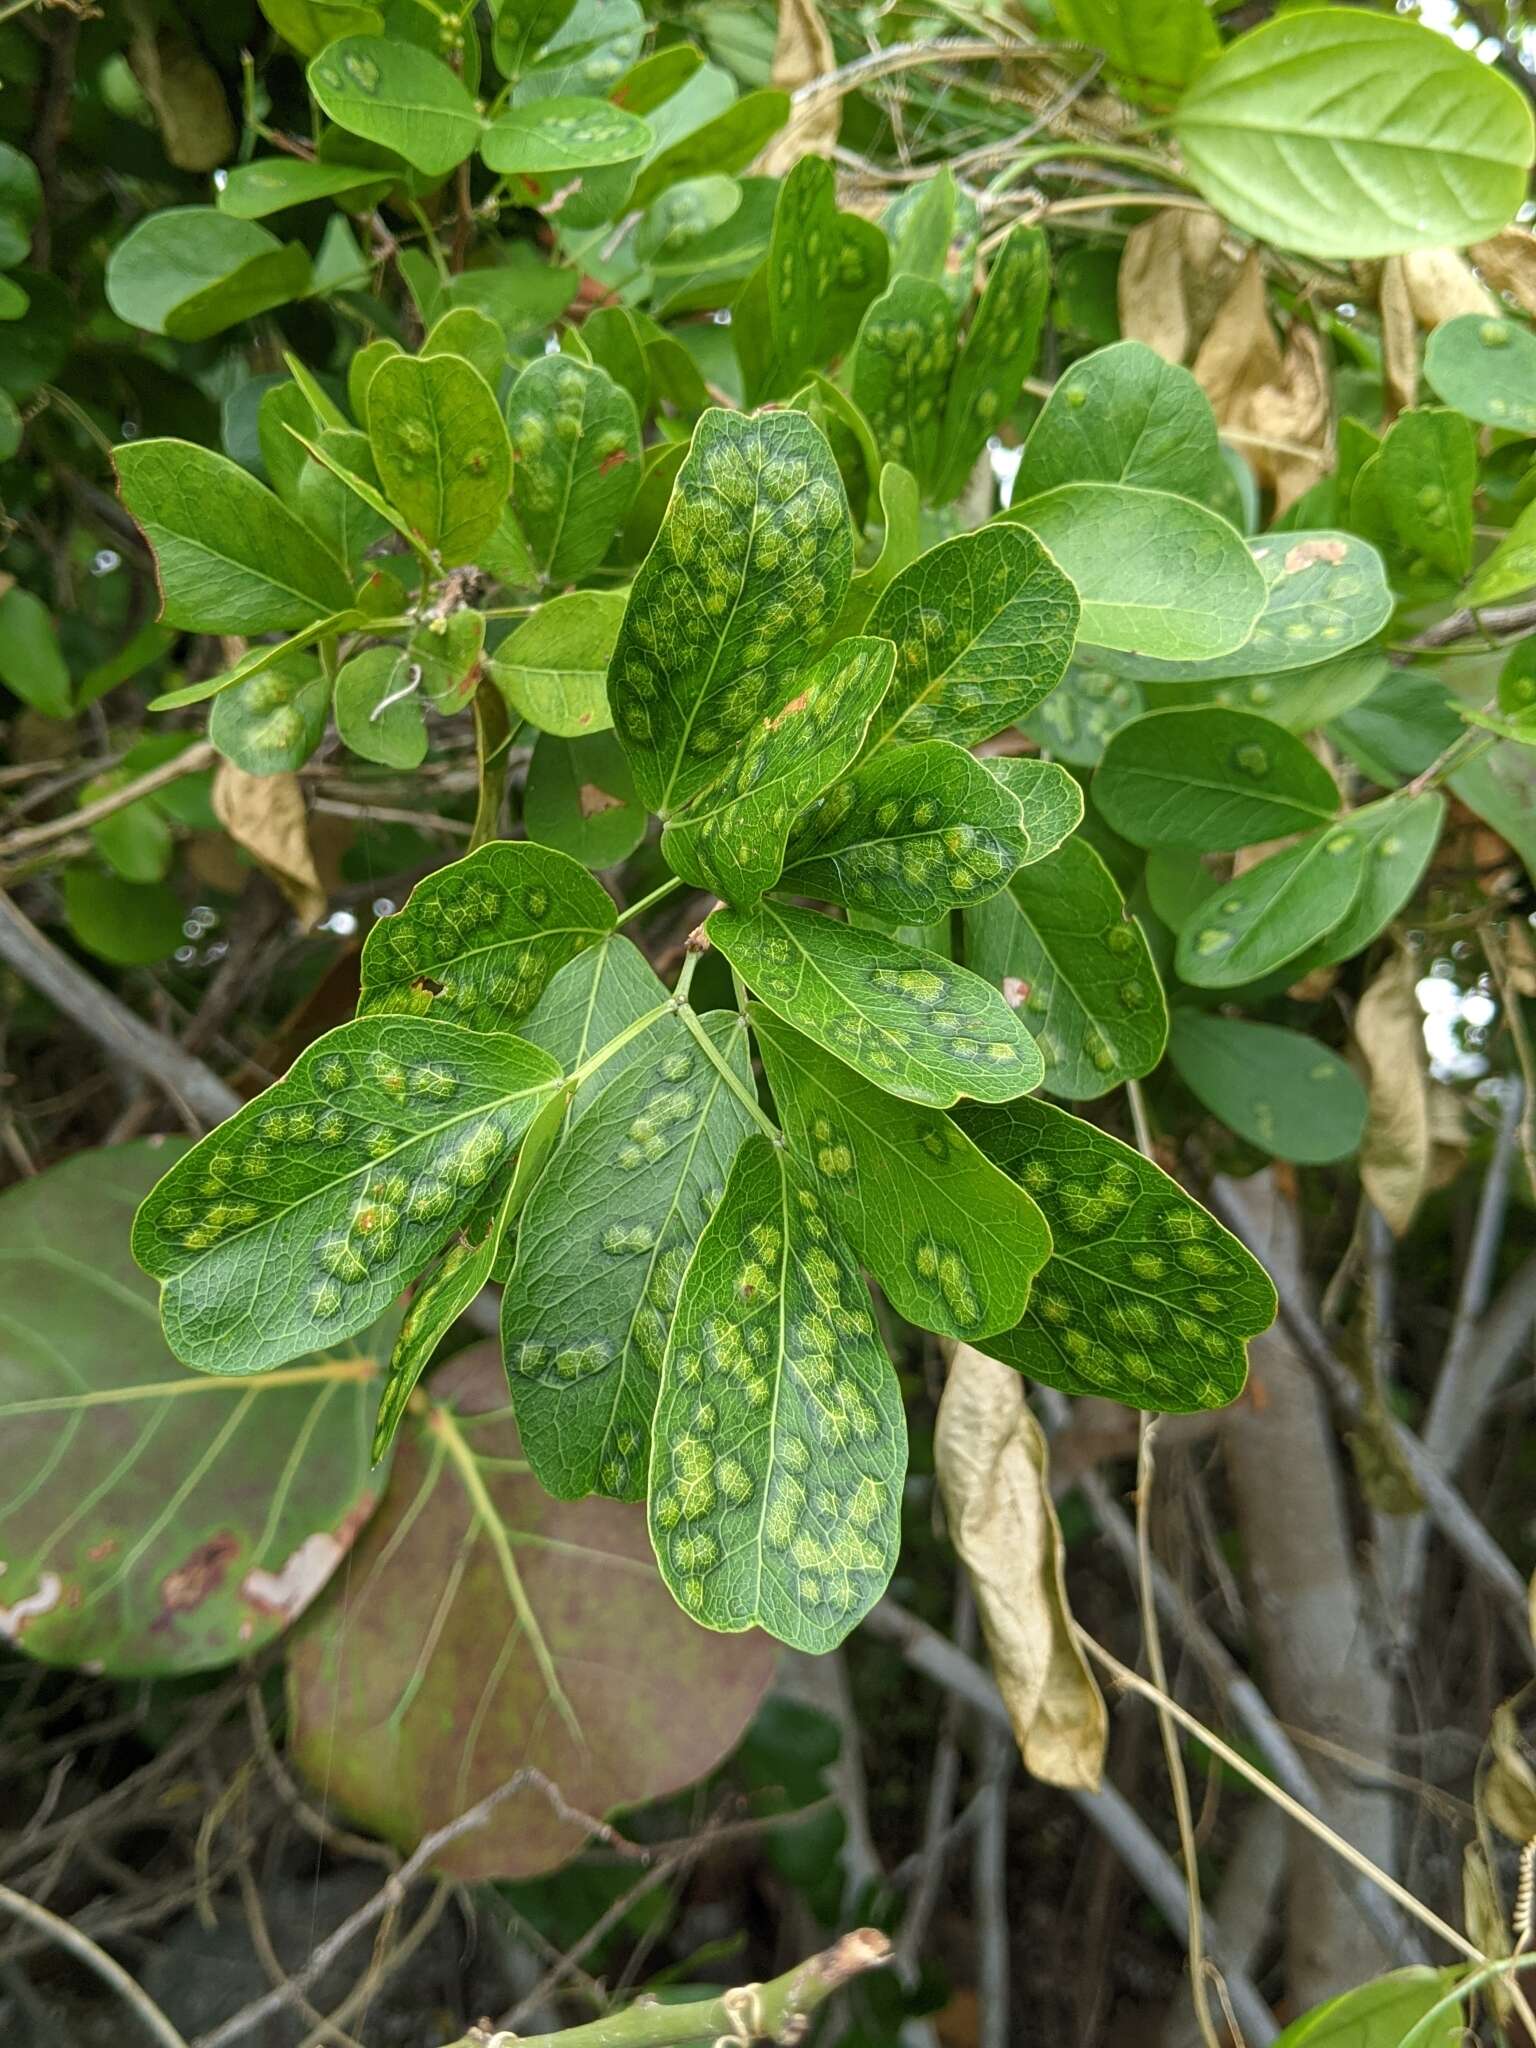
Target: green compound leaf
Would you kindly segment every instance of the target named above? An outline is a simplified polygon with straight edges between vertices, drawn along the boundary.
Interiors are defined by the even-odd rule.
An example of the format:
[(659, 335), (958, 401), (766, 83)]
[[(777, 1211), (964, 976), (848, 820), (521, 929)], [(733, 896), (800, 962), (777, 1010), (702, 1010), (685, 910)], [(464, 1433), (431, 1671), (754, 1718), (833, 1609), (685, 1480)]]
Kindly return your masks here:
[(238, 634), (307, 626), (349, 607), (353, 588), (343, 568), (278, 499), (238, 465), (210, 451), (170, 438), (129, 443), (114, 451), (123, 502), (140, 526), (154, 551), (165, 623), (191, 631)]
[[(640, 1511), (609, 1501), (554, 1502), (532, 1476), (506, 1409), (504, 1384), (493, 1344), (456, 1355), (434, 1378), (426, 1412), (406, 1418), (387, 1493), (332, 1598), (311, 1614), (287, 1650), (290, 1755), (311, 1783), (325, 1786), (339, 1810), (408, 1848), (532, 1767), (584, 1814), (665, 1796), (712, 1770), (741, 1738), (773, 1673), (772, 1645), (762, 1638), (725, 1643), (681, 1615), (654, 1568)], [(527, 1878), (570, 1861), (590, 1834), (587, 1822), (562, 1817), (536, 1782), (501, 1800), (483, 1827), (461, 1832), (435, 1859), (442, 1870), (463, 1881)]]
[(1303, 954), (1332, 932), (1350, 910), (1363, 879), (1363, 836), (1351, 821), (1313, 831), (1291, 846), (1266, 858), (1217, 890), (1201, 904), (1180, 931), (1175, 963), (1178, 976), (1193, 987), (1225, 988), (1254, 981)]
[(162, 1320), (170, 1347), (186, 1363), (208, 1372), (249, 1373), (289, 1360), (322, 1341), (351, 1335), (373, 1321), (476, 1207), (561, 1075), (548, 1055), (513, 1038), (483, 1035), (419, 1017), (365, 1017), (327, 1034), (301, 1054), (288, 1075), (192, 1149), (146, 1199), (134, 1223), (133, 1253), (162, 1284)]
[(1050, 1234), (1034, 1201), (977, 1150), (945, 1114), (903, 1103), (868, 1082), (761, 1009), (751, 1019), (792, 1158), (898, 1313), (917, 1326), (970, 1342), (1014, 1326), (1025, 1311), (1033, 1277), (1051, 1254)]
[(704, 1228), (677, 1301), (656, 1410), (649, 1521), (661, 1574), (684, 1610), (709, 1627), (734, 1633), (757, 1624), (791, 1646), (817, 1653), (835, 1648), (883, 1593), (896, 1561), (906, 1460), (905, 1416), (896, 1376), (876, 1334), (870, 1300), (853, 1257), (825, 1218), (820, 1197), (768, 1138), (753, 1135), (741, 1146), (720, 1204)]
[(963, 1095), (1002, 1101), (1039, 1084), (1044, 1072), (1037, 1048), (997, 989), (939, 956), (902, 945), (877, 931), (846, 926), (820, 914), (762, 901), (749, 912), (720, 908), (707, 921), (707, 934), (771, 1011), (878, 1086), (909, 1100), (944, 1108)]
[(1103, 662), (1121, 676), (1146, 682), (1200, 680), (1277, 675), (1343, 654), (1376, 637), (1390, 618), (1394, 603), (1380, 555), (1367, 541), (1338, 531), (1272, 533), (1246, 542), (1266, 587), (1265, 606), (1248, 640), (1233, 652), (1213, 660), (1158, 660), (1108, 653)]
[(485, 130), (480, 147), (485, 164), (500, 175), (568, 173), (635, 161), (652, 146), (652, 130), (646, 121), (603, 100), (584, 97), (543, 99), (502, 113)]
[(945, 740), (881, 749), (807, 807), (791, 835), (782, 886), (794, 894), (823, 898), (908, 925), (928, 924), (950, 908), (979, 902), (996, 893), (1032, 852), (1019, 800), (972, 755)]
[(403, 38), (382, 36), (349, 36), (330, 44), (308, 67), (309, 88), (324, 111), (341, 128), (391, 150), (428, 177), (443, 177), (469, 156), (481, 138), (482, 120), (461, 78), (435, 56)]
[(896, 643), (896, 678), (871, 732), (875, 746), (891, 740), (948, 739), (967, 747), (1023, 717), (1059, 683), (1070, 657), (1080, 609), (1071, 583), (1033, 536), (1008, 525), (994, 525), (939, 543), (898, 574), (882, 594), (869, 617), (868, 632)]
[(939, 453), (944, 404), (955, 355), (955, 312), (942, 285), (909, 275), (898, 275), (864, 315), (852, 360), (852, 397), (869, 422), (884, 457), (909, 468), (926, 489), (933, 483)]
[(806, 415), (789, 410), (744, 416), (712, 408), (701, 416), (655, 543), (635, 578), (609, 672), (609, 701), (640, 792), (649, 809), (670, 816), (717, 782), (725, 758), (760, 718), (776, 713), (793, 693), (793, 682), (841, 611), (852, 571), (852, 530), (841, 480), (826, 438)]
[(1141, 1153), (1060, 1109), (1032, 1098), (1001, 1107), (964, 1104), (955, 1119), (986, 1155), (1033, 1195), (1050, 1224), (1055, 1251), (1036, 1281), (1029, 1311), (1015, 1329), (987, 1343), (988, 1354), (1068, 1393), (1108, 1396), (1140, 1407), (1179, 1412), (1224, 1405), (1240, 1392), (1246, 1375), (1246, 1340), (1267, 1329), (1277, 1311), (1274, 1290), (1263, 1269), (1242, 1244)]
[(1076, 588), (1082, 609), (1079, 636), (1083, 646), (1153, 656), (1182, 663), (1227, 655), (1248, 641), (1265, 603), (1265, 584), (1242, 538), (1226, 521), (1199, 504), (1166, 492), (1125, 485), (1090, 483), (1061, 486), (999, 516), (1022, 524), (1039, 538)]
[(1337, 814), (1340, 793), (1327, 770), (1304, 743), (1258, 714), (1214, 706), (1156, 711), (1121, 728), (1110, 738), (1093, 783), (1094, 805), (1113, 830), (1139, 847), (1179, 846), (1205, 851), (1227, 851), (1313, 828)]
[(1053, 1094), (1073, 1100), (1095, 1098), (1125, 1080), (1147, 1074), (1160, 1060), (1167, 1035), (1167, 1014), (1160, 981), (1138, 924), (1128, 916), (1113, 877), (1087, 842), (1074, 836), (1045, 858), (1019, 870), (1006, 891), (966, 916), (966, 958), (975, 972), (1001, 987), (1034, 1033), (1045, 1067), (1043, 1085)]
[(994, 257), (984, 290), (951, 373), (940, 435), (941, 469), (933, 496), (942, 504), (961, 494), (988, 437), (1012, 409), (1036, 357), (1049, 294), (1049, 260), (1043, 230), (1020, 224), (1011, 230)]
[(250, 677), (215, 698), (207, 732), (218, 751), (248, 774), (261, 776), (295, 771), (310, 757), (323, 736), (330, 704), (330, 685), (315, 660), (301, 656), (271, 665), (265, 672)]
[(1286, 13), (1238, 38), (1200, 74), (1181, 98), (1173, 123), (1190, 176), (1204, 198), (1246, 234), (1317, 257), (1371, 258), (1446, 244), (1461, 247), (1494, 234), (1509, 222), (1525, 196), (1533, 145), (1532, 112), (1517, 87), (1447, 39), (1414, 21), (1320, 7)]
[(478, 372), (463, 358), (446, 355), (416, 358), (401, 355), (384, 360), (375, 373), (368, 392), (370, 439), (381, 482), (391, 502), (447, 567), (471, 560), (498, 525), (511, 483), (511, 454), (507, 432), (492, 392)]
[(1536, 433), (1536, 335), (1516, 320), (1464, 314), (1435, 327), (1425, 346), (1424, 378), (1443, 401), (1472, 420), (1527, 435)]
[(1399, 543), (1415, 557), (1459, 582), (1472, 566), (1473, 499), (1477, 478), (1477, 437), (1472, 423), (1460, 413), (1438, 408), (1420, 408), (1402, 412), (1391, 426), (1377, 455), (1365, 466), (1377, 472), (1382, 502)]
[(611, 731), (569, 741), (547, 733), (540, 736), (529, 763), (524, 794), (524, 823), (530, 838), (563, 851), (587, 868), (601, 870), (626, 859), (646, 835), (647, 815), (636, 794), (628, 762)]
[(1020, 804), (1029, 841), (1028, 862), (1042, 859), (1063, 843), (1082, 821), (1084, 808), (1082, 785), (1059, 763), (1024, 757), (993, 757), (983, 763), (990, 773), (1007, 787)]
[(606, 674), (628, 600), (619, 592), (579, 591), (550, 598), (501, 642), (485, 666), (517, 714), (545, 732), (572, 739), (607, 729), (612, 723), (607, 699)]
[(368, 1353), (386, 1331), (252, 1383), (195, 1378), (175, 1364), (159, 1331), (154, 1290), (128, 1253), (132, 1211), (185, 1144), (159, 1139), (81, 1154), (13, 1187), (0, 1200), (0, 1423), (15, 1484), (0, 1510), (0, 1548), (6, 1559), (0, 1636), (34, 1658), (123, 1677), (172, 1675), (228, 1665), (259, 1651), (289, 1625), (341, 1560), (372, 1505), (364, 1446), (374, 1404), (378, 1359)]
[(493, 842), (422, 880), (400, 911), (374, 925), (363, 945), (359, 1014), (385, 1012), (443, 1019), (482, 1032), (503, 1032), (529, 1013), (558, 968), (613, 930), (618, 914), (611, 898), (580, 864), (558, 851), (529, 842)]
[(812, 803), (857, 757), (873, 714), (889, 688), (895, 653), (888, 640), (855, 638), (839, 642), (811, 665), (788, 703), (752, 728), (724, 777), (664, 828), (661, 851), (676, 873), (734, 903), (749, 902), (779, 878), (790, 832)]
[(1218, 1017), (1183, 1008), (1175, 1011), (1169, 1045), (1170, 1062), (1199, 1101), (1234, 1132), (1272, 1156), (1301, 1164), (1323, 1164), (1348, 1156), (1358, 1148), (1368, 1109), (1366, 1091), (1346, 1061), (1310, 1036), (1271, 1025)]
[(565, 583), (589, 573), (602, 560), (629, 511), (642, 477), (640, 427), (633, 400), (604, 370), (556, 353), (538, 358), (519, 374), (507, 403), (514, 457), (513, 504), (534, 560), (548, 582)]
[(1125, 340), (1080, 359), (1059, 379), (1031, 430), (1014, 488), (1014, 498), (1021, 503), (1066, 484), (1096, 482), (1142, 486), (1197, 500), (1205, 496), (1220, 466), (1216, 419), (1203, 390), (1189, 371), (1166, 361), (1143, 343)]
[[(746, 1108), (675, 1016), (644, 1034), (644, 1055), (602, 1088), (535, 1188), (519, 1227), (516, 1257), (502, 1303), (501, 1341), (524, 1449), (540, 1481), (560, 1499), (595, 1492), (630, 1501), (644, 1497), (662, 1361), (685, 1273), (700, 1232), (721, 1197), (735, 1152), (754, 1125)], [(752, 1086), (745, 1031), (734, 1013), (710, 1017), (701, 1026), (748, 1092)]]

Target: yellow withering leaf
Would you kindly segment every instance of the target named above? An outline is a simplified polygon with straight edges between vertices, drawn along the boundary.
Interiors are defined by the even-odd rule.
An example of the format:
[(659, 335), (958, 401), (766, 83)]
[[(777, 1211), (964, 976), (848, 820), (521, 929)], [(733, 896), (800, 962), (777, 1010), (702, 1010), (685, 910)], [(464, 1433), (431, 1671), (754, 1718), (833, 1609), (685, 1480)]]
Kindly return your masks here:
[(1417, 393), (1420, 357), (1417, 325), (1401, 257), (1391, 257), (1382, 265), (1376, 298), (1381, 324), (1385, 411), (1391, 416), (1413, 404)]
[[(835, 49), (816, 0), (779, 0), (777, 30), (771, 70), (771, 84), (792, 93), (831, 73), (836, 67)], [(755, 168), (764, 175), (781, 176), (801, 157), (807, 155), (829, 155), (837, 139), (841, 115), (841, 96), (835, 88), (825, 88), (792, 105), (788, 123), (761, 153)]]
[(309, 839), (303, 793), (295, 775), (284, 773), (261, 777), (250, 775), (229, 760), (220, 760), (211, 795), (214, 812), (228, 833), (274, 880), (293, 907), (304, 930), (311, 928), (325, 912), (327, 899), (317, 871)]
[(1366, 1069), (1370, 1108), (1360, 1151), (1360, 1175), (1364, 1189), (1395, 1235), (1402, 1236), (1409, 1228), (1429, 1181), (1432, 1152), (1429, 1092), (1422, 1014), (1415, 992), (1416, 971), (1409, 955), (1399, 951), (1378, 973), (1360, 1000), (1355, 1017), (1355, 1039)]
[(1020, 1375), (963, 1344), (956, 1346), (935, 1426), (935, 1463), (953, 1542), (970, 1576), (991, 1659), (1026, 1766), (1038, 1778), (1060, 1786), (1097, 1788), (1102, 1772), (1107, 1732), (1105, 1704), (1076, 1640), (1065, 1591), (1061, 1533), (1049, 1492), (1047, 1442), (1027, 1405)]

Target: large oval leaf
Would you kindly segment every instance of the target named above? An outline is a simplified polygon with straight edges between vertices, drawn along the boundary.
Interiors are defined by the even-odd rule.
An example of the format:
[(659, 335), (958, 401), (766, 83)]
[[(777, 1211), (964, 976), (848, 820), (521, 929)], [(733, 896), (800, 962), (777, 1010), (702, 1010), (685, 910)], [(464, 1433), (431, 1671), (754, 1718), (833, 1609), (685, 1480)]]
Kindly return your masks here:
[[(548, 581), (562, 585), (588, 574), (604, 557), (623, 523), (641, 481), (641, 436), (634, 401), (604, 370), (558, 353), (540, 357), (520, 372), (507, 401), (513, 453), (513, 505), (535, 562)], [(542, 102), (528, 112), (544, 113)]]
[(345, 37), (330, 44), (307, 68), (312, 95), (333, 121), (350, 133), (388, 148), (430, 178), (443, 176), (470, 155), (482, 135), (482, 121), (469, 92), (460, 77), (434, 55), (402, 37), (365, 35)]
[(1177, 973), (1192, 986), (1223, 989), (1254, 981), (1303, 954), (1334, 930), (1350, 909), (1364, 880), (1364, 835), (1350, 822), (1316, 830), (1213, 891), (1195, 910), (1181, 929), (1176, 957)]
[(1327, 770), (1301, 741), (1258, 714), (1214, 706), (1157, 711), (1124, 727), (1111, 737), (1092, 785), (1095, 806), (1113, 830), (1139, 847), (1177, 846), (1206, 851), (1228, 851), (1312, 828), (1336, 814), (1340, 794)]
[(1075, 587), (1082, 607), (1078, 638), (1083, 645), (1175, 661), (1206, 660), (1232, 653), (1247, 641), (1265, 604), (1265, 584), (1240, 535), (1223, 518), (1188, 499), (1128, 485), (1092, 483), (1060, 486), (1001, 515), (1036, 534)]
[(449, 567), (472, 559), (497, 527), (507, 499), (513, 465), (507, 431), (492, 392), (476, 369), (461, 356), (439, 355), (417, 358), (398, 354), (381, 362), (368, 388), (369, 437), (381, 482), (393, 506)]
[(515, 712), (542, 731), (572, 739), (610, 728), (612, 721), (606, 694), (606, 674), (625, 608), (625, 598), (617, 592), (579, 591), (552, 597), (512, 631), (487, 660), (487, 669)]
[(749, 911), (718, 909), (708, 920), (706, 932), (774, 1014), (890, 1093), (943, 1108), (964, 1095), (1002, 1101), (1038, 1084), (1044, 1071), (1035, 1043), (997, 989), (937, 955), (912, 949), (876, 931), (854, 928), (816, 913), (764, 901)]
[(1272, 1156), (1303, 1164), (1325, 1163), (1350, 1155), (1359, 1144), (1368, 1107), (1365, 1090), (1346, 1061), (1307, 1035), (1263, 1023), (1224, 1018), (1182, 1008), (1175, 1012), (1168, 1048), (1172, 1064), (1198, 1100), (1233, 1131)]
[(183, 1673), (235, 1662), (281, 1633), (319, 1591), (372, 1508), (367, 1444), (381, 1360), (369, 1339), (253, 1381), (201, 1379), (177, 1366), (160, 1334), (153, 1285), (134, 1265), (128, 1242), (135, 1207), (186, 1145), (157, 1140), (80, 1154), (9, 1191), (0, 1201), (0, 1424), (14, 1484), (0, 1512), (0, 1636), (42, 1660), (125, 1676)]
[(1497, 233), (1524, 200), (1533, 147), (1532, 112), (1518, 88), (1455, 42), (1417, 23), (1356, 8), (1321, 7), (1287, 12), (1238, 38), (1188, 87), (1173, 120), (1187, 169), (1204, 198), (1253, 237), (1320, 257), (1364, 258), (1447, 244), (1459, 247)]
[[(354, 1818), (406, 1846), (455, 1819), (526, 1766), (541, 1772), (570, 1805), (594, 1815), (670, 1792), (711, 1770), (744, 1732), (773, 1671), (773, 1646), (761, 1635), (723, 1642), (682, 1615), (656, 1573), (640, 1509), (609, 1501), (555, 1502), (528, 1472), (504, 1404), (505, 1388), (494, 1345), (462, 1354), (434, 1377), (427, 1412), (406, 1417), (387, 1495), (333, 1595), (309, 1616), (290, 1650), (291, 1751), (303, 1772)], [(461, 1836), (438, 1859), (441, 1870), (467, 1880), (528, 1877), (567, 1860), (586, 1836), (533, 1784), (499, 1804), (488, 1824)]]
[(989, 1355), (1073, 1394), (1105, 1395), (1139, 1407), (1182, 1411), (1223, 1405), (1241, 1390), (1246, 1372), (1245, 1341), (1268, 1327), (1276, 1311), (1275, 1294), (1267, 1276), (1252, 1255), (1156, 1165), (1098, 1128), (1040, 1100), (1024, 1099), (1005, 1106), (962, 1104), (955, 1119), (987, 1156), (1031, 1193), (1050, 1224), (1055, 1250), (1037, 1280), (1029, 1309), (1017, 1328), (986, 1341)]
[(758, 1625), (801, 1650), (826, 1651), (836, 1646), (884, 1592), (896, 1560), (906, 1459), (905, 1417), (897, 1377), (876, 1332), (871, 1302), (852, 1255), (823, 1213), (821, 1198), (767, 1137), (746, 1140), (684, 1278), (662, 1371), (649, 1511), (652, 1539), (663, 1575), (681, 1605), (714, 1629), (738, 1631)]
[(1064, 484), (1094, 481), (1138, 485), (1197, 499), (1207, 493), (1221, 466), (1216, 421), (1209, 399), (1189, 371), (1164, 359), (1143, 343), (1131, 339), (1085, 356), (1059, 379), (1031, 429), (1014, 487), (1014, 497), (1021, 503)]
[(1432, 332), (1425, 350), (1424, 376), (1439, 397), (1474, 421), (1524, 434), (1536, 433), (1536, 336), (1520, 321), (1467, 313), (1442, 323)]

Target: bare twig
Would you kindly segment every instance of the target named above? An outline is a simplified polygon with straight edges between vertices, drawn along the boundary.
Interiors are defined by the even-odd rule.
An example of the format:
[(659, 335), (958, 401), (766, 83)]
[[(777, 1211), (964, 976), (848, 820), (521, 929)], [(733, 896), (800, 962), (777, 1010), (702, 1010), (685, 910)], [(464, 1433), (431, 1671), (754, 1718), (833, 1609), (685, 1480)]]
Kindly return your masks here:
[(79, 967), (37, 930), (9, 897), (0, 890), (0, 957), (107, 1049), (149, 1077), (205, 1124), (219, 1123), (240, 1107), (240, 1098), (204, 1064), (151, 1027)]
[(1403, 644), (1407, 651), (1435, 650), (1466, 638), (1487, 638), (1494, 635), (1527, 632), (1536, 627), (1536, 600), (1526, 600), (1518, 604), (1463, 608), (1432, 624)]
[(0, 1907), (44, 1933), (48, 1938), (80, 1960), (115, 1991), (138, 2017), (147, 2033), (165, 2048), (188, 2048), (184, 2038), (130, 1975), (90, 1938), (40, 1904), (0, 1884)]
[(21, 854), (92, 825), (184, 777), (212, 766), (218, 757), (212, 743), (203, 740), (124, 785), (67, 814), (18, 831), (0, 841), (0, 864), (5, 864)]
[(972, 1896), (977, 1928), (977, 1997), (980, 2025), (979, 2048), (1010, 2048), (1010, 1947), (1007, 1902), (1007, 1806), (1009, 1783), (1017, 1757), (1016, 1740), (993, 1724), (985, 1725), (981, 1747), (982, 1790), (972, 1853)]

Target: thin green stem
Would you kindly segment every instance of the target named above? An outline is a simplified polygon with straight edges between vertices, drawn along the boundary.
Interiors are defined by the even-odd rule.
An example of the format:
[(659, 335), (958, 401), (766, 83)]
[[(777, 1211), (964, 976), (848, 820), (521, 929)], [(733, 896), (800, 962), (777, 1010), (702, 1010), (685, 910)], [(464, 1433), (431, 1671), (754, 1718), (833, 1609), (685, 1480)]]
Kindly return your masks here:
[(691, 986), (699, 961), (702, 956), (700, 952), (691, 949), (686, 952), (682, 968), (673, 992), (673, 1004), (680, 1010), (687, 1003)]
[(681, 878), (673, 876), (623, 911), (617, 919), (617, 926), (621, 927), (642, 914), (681, 886)]
[(440, 285), (446, 289), (452, 284), (452, 274), (431, 223), (420, 204), (412, 200), (409, 204), (409, 210), (422, 231), (430, 258), (437, 273)]
[(1191, 189), (1190, 181), (1153, 153), (1123, 146), (1066, 138), (1061, 138), (1020, 152), (987, 186), (988, 197), (995, 199), (1025, 178), (1037, 165), (1056, 158), (1076, 158), (1120, 165), (1155, 175), (1183, 190)]
[(1468, 728), (1425, 770), (1406, 785), (1403, 794), (1407, 796), (1416, 796), (1425, 790), (1438, 787), (1451, 774), (1460, 770), (1492, 749), (1499, 739), (1497, 735)]
[(784, 1142), (782, 1133), (763, 1110), (755, 1094), (738, 1076), (716, 1047), (693, 1010), (685, 1004), (678, 1012), (682, 1021), (708, 1059), (763, 1133), (778, 1147), (782, 1148)]
[(675, 997), (669, 998), (633, 1021), (567, 1076), (566, 1087), (571, 1090), (582, 1084), (591, 1074), (596, 1072), (622, 1048), (675, 1009)]

